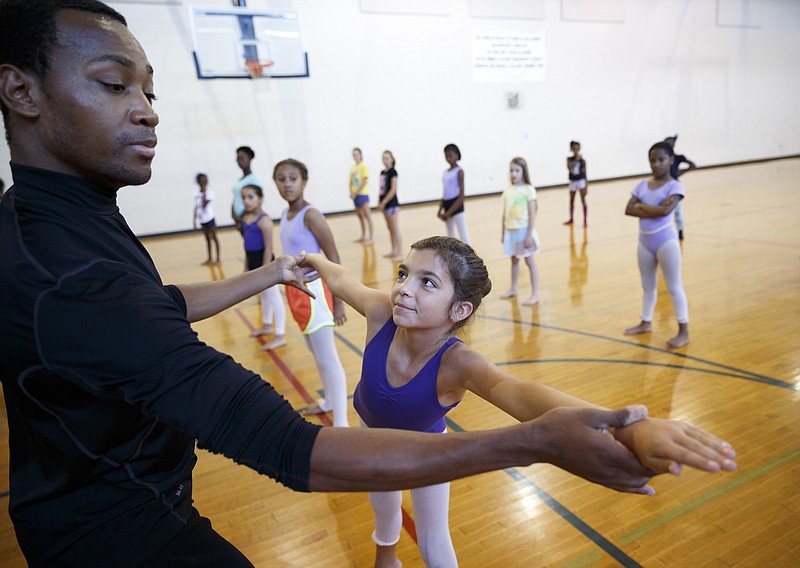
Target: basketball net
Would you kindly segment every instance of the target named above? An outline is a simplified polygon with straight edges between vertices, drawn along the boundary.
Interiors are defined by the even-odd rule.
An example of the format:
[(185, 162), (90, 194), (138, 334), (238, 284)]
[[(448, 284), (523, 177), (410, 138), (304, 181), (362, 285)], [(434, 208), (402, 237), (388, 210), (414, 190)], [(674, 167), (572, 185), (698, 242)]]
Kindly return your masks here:
[(270, 59), (265, 59), (251, 58), (245, 60), (245, 65), (248, 73), (251, 79), (268, 79), (271, 75), (271, 68), (274, 64), (274, 61)]

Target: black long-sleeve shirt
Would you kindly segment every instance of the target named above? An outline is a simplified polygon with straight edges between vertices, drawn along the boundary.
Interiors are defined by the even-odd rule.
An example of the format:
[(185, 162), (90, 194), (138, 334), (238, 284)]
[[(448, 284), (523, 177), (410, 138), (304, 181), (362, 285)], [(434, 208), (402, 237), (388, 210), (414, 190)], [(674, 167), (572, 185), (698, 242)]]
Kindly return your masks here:
[(15, 184), (0, 203), (0, 370), (9, 421), (10, 467), (10, 513), (21, 549), (30, 565), (123, 566), (139, 564), (163, 546), (184, 525), (190, 514), (195, 445), (225, 455), (298, 490), (307, 491), (311, 449), (319, 428), (303, 420), (271, 386), (227, 356), (202, 343), (187, 322), (185, 300), (177, 287), (164, 286), (150, 257), (128, 227), (116, 204), (116, 193), (74, 177), (12, 163)]

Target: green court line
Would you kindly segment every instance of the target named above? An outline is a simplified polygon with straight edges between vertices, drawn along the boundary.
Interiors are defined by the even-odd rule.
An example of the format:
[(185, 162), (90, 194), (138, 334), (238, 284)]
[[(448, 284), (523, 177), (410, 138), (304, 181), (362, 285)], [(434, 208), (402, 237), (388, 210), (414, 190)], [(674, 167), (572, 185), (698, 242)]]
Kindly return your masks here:
[(639, 539), (645, 535), (657, 529), (727, 493), (755, 480), (794, 459), (800, 457), (800, 446), (795, 448), (759, 466), (740, 474), (716, 488), (692, 499), (680, 506), (659, 516), (639, 527), (622, 534), (619, 538), (620, 543), (629, 544)]
[[(618, 539), (620, 544), (627, 545), (632, 543), (653, 531), (706, 504), (728, 493), (769, 473), (784, 464), (800, 457), (800, 447), (796, 447), (759, 466), (740, 474), (716, 488), (693, 499), (649, 521), (638, 527), (623, 533)], [(601, 556), (597, 551), (593, 550), (578, 557), (560, 564), (560, 568), (582, 568), (599, 560)]]

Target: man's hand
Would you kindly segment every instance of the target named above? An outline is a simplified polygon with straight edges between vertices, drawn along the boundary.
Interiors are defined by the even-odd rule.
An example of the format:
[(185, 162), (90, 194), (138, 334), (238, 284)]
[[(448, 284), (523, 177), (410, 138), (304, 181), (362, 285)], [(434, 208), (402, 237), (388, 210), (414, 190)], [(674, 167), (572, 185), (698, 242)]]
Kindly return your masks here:
[(317, 274), (309, 278), (307, 274), (314, 271), (310, 266), (300, 266), (304, 256), (284, 255), (275, 259), (273, 262), (279, 267), (283, 284), (297, 288), (311, 297), (315, 299), (315, 295), (305, 286), (305, 283), (314, 279), (318, 278)]
[(647, 484), (655, 472), (641, 464), (634, 454), (615, 439), (608, 429), (623, 427), (645, 419), (647, 415), (647, 408), (637, 405), (615, 410), (606, 410), (571, 407), (561, 407), (551, 410), (532, 422), (540, 423), (536, 433), (544, 432), (549, 439), (546, 449), (545, 461), (590, 481), (618, 491), (651, 495), (655, 494), (654, 489)]

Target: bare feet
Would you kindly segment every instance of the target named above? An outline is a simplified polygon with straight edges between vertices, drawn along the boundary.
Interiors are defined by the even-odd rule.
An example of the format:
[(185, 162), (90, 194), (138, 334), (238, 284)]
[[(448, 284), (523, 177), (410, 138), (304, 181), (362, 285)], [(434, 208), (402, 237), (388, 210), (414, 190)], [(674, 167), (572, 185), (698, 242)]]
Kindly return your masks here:
[(265, 325), (258, 329), (254, 330), (250, 333), (250, 337), (258, 337), (264, 335), (268, 335), (273, 333), (273, 327), (270, 325)]
[(539, 300), (538, 294), (533, 294), (527, 299), (523, 302), (522, 301), (522, 305), (527, 306), (538, 304)]
[(573, 224), (573, 219), (569, 219), (562, 224), (565, 225), (569, 225)]
[(508, 290), (499, 297), (502, 299), (509, 299), (517, 296), (517, 291), (515, 288), (511, 288)]
[(362, 245), (369, 245), (373, 244), (373, 240), (371, 238), (367, 238), (359, 241)]
[(667, 346), (670, 348), (679, 348), (684, 346), (688, 344), (689, 340), (688, 333), (688, 324), (679, 324), (679, 334), (667, 341)]
[(285, 335), (276, 335), (273, 340), (261, 347), (263, 351), (268, 351), (274, 350), (287, 344), (287, 341)]
[(353, 241), (355, 243), (362, 243), (366, 240), (365, 239), (363, 236)]
[(583, 222), (583, 227), (586, 228), (588, 226), (587, 221), (585, 218)]
[(201, 266), (206, 266), (216, 264), (216, 263), (209, 259), (202, 263), (201, 262)]
[(626, 329), (624, 332), (625, 335), (633, 335), (645, 333), (648, 333), (652, 331), (652, 326), (651, 322), (640, 321), (642, 322), (640, 324), (634, 327)]

